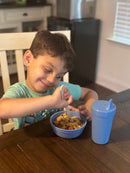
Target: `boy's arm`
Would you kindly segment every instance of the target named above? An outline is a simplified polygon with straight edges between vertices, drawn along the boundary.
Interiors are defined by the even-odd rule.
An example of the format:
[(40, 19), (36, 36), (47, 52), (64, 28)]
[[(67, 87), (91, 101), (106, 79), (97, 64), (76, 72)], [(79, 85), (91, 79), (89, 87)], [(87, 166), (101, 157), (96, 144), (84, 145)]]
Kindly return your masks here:
[[(98, 100), (98, 94), (93, 90), (86, 88), (81, 87), (81, 95), (80, 100), (81, 100), (85, 102), (85, 107), (86, 105), (87, 110), (90, 114), (90, 119), (91, 117), (91, 105), (94, 101)], [(80, 105), (79, 108), (80, 110)]]
[(77, 106), (79, 107), (77, 108), (72, 107), (74, 106), (69, 106), (70, 109), (74, 111), (80, 112), (81, 114), (85, 115), (87, 119), (91, 119), (91, 105), (94, 101), (98, 100), (98, 96), (96, 92), (93, 90), (87, 88), (81, 87), (81, 93), (80, 100), (84, 102), (84, 105)]
[(46, 109), (61, 108), (65, 107), (72, 102), (72, 96), (68, 94), (68, 90), (66, 88), (64, 95), (65, 93), (67, 99), (61, 99), (60, 87), (58, 87), (53, 94), (53, 95), (46, 96), (42, 97), (32, 98), (18, 98), (14, 99), (8, 98), (4, 98), (0, 100), (0, 118), (8, 118), (23, 117), (39, 111), (42, 110)]

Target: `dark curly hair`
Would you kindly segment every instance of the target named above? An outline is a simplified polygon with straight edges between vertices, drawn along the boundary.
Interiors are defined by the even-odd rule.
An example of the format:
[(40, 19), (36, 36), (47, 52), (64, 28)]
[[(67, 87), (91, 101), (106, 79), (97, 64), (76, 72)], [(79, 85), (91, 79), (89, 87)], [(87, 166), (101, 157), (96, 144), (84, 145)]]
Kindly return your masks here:
[(71, 45), (71, 44), (65, 35), (58, 33), (52, 33), (48, 31), (42, 30), (43, 31), (38, 31), (31, 45), (30, 49), (35, 59), (39, 55), (43, 55), (47, 54), (55, 58), (59, 58), (63, 60), (65, 63), (65, 69), (66, 67), (69, 72), (72, 68), (73, 64), (73, 58), (75, 57), (75, 53)]

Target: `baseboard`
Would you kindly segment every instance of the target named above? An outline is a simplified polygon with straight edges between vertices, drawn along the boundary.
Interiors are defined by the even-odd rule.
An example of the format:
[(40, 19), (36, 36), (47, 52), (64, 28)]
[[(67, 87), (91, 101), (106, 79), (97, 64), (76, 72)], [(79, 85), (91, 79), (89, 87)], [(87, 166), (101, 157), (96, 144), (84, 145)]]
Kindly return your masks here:
[(113, 91), (118, 92), (122, 91), (126, 89), (130, 88), (130, 85), (122, 82), (122, 81), (106, 77), (107, 76), (97, 76), (96, 83), (105, 87)]

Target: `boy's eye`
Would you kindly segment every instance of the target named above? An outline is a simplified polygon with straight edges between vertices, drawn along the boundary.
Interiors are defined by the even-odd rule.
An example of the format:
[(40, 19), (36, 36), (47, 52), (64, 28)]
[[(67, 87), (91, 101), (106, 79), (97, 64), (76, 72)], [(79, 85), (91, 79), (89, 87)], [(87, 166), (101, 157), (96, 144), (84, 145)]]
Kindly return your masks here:
[(64, 76), (57, 75), (56, 76), (57, 79), (60, 79)]
[(51, 73), (53, 71), (50, 69), (44, 69), (44, 72), (47, 73)]

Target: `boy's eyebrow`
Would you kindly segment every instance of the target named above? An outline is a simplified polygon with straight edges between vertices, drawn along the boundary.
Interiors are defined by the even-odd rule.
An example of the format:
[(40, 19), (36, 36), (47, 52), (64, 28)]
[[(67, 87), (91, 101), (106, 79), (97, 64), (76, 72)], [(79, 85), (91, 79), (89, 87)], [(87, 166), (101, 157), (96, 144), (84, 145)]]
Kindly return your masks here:
[[(52, 63), (48, 62), (48, 63), (52, 68), (56, 68), (55, 67)], [(66, 72), (67, 74), (67, 71), (60, 73), (57, 74), (63, 74), (63, 76)]]
[(48, 62), (48, 64), (54, 68), (54, 65), (52, 63)]

